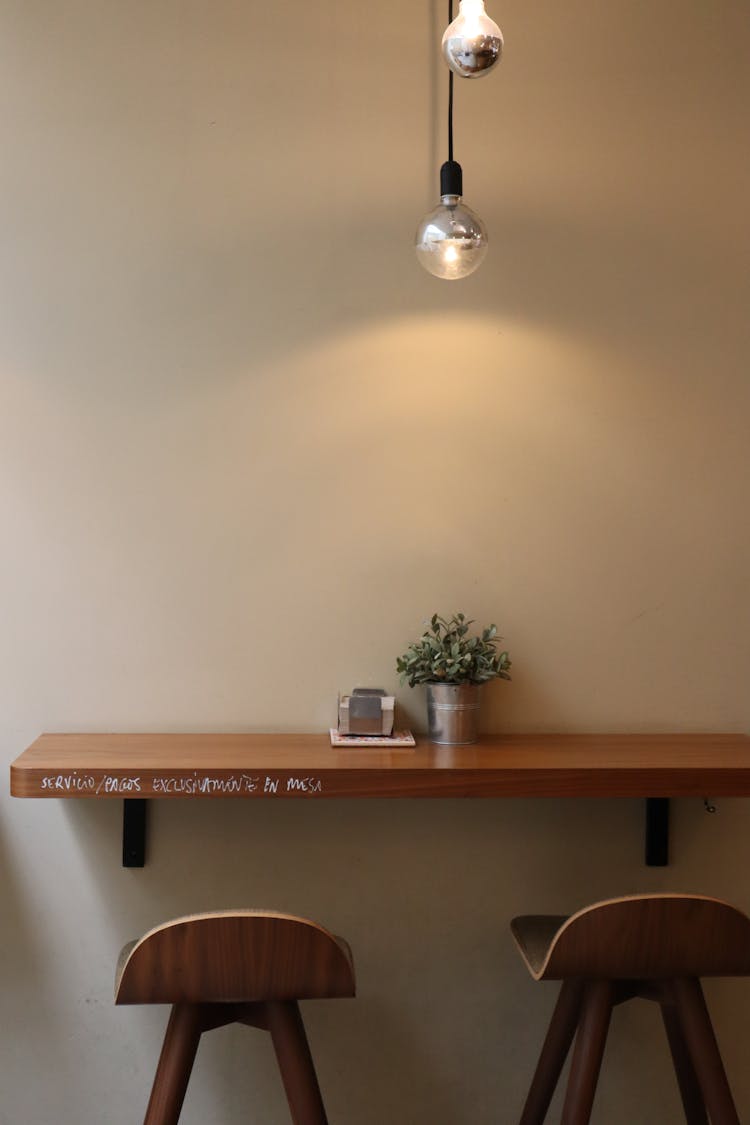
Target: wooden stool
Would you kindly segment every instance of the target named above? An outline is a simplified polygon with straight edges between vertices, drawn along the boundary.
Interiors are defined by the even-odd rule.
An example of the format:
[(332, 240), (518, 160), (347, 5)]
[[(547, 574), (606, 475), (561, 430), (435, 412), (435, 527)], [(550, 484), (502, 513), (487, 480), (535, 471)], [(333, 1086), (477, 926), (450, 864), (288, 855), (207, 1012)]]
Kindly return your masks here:
[(569, 917), (527, 916), (514, 919), (510, 927), (531, 975), (537, 980), (563, 980), (519, 1125), (542, 1125), (574, 1036), (575, 1044), (562, 1115), (562, 1125), (585, 1125), (589, 1122), (613, 1005), (638, 996), (659, 1003), (688, 1125), (718, 1125), (740, 1125), (699, 980), (706, 976), (741, 976), (750, 974), (750, 919), (727, 903), (701, 896), (647, 895), (609, 900), (590, 906)]
[(178, 1121), (201, 1033), (236, 1021), (270, 1032), (294, 1125), (326, 1125), (327, 1119), (297, 1000), (355, 996), (355, 981), (351, 953), (346, 943), (310, 920), (272, 912), (238, 911), (187, 916), (164, 924), (122, 949), (117, 968), (115, 998), (117, 1004), (169, 1003), (173, 1005), (143, 1125), (173, 1125)]

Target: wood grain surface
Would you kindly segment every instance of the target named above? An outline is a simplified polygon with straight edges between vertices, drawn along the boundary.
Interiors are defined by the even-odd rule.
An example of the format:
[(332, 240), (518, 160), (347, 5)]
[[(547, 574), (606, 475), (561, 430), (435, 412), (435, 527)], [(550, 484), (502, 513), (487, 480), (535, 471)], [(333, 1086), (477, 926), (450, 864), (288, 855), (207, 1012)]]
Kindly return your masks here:
[(422, 738), (412, 752), (364, 749), (333, 750), (327, 734), (69, 734), (42, 734), (11, 766), (11, 794), (18, 797), (89, 798), (286, 798), (301, 799), (341, 797), (597, 797), (750, 796), (750, 737), (740, 734), (520, 734), (484, 736), (474, 747), (437, 747)]
[(355, 981), (351, 953), (345, 942), (308, 919), (275, 912), (246, 910), (217, 912), (183, 917), (158, 926), (132, 945), (124, 948), (118, 967), (115, 991), (116, 1004), (173, 1003), (239, 1003), (272, 1000), (355, 996)]
[(566, 918), (551, 916), (522, 916), (512, 920), (510, 928), (528, 968), (535, 980), (599, 979), (651, 981), (677, 977), (750, 976), (750, 918), (729, 903), (706, 896), (669, 893), (622, 897), (595, 903)]

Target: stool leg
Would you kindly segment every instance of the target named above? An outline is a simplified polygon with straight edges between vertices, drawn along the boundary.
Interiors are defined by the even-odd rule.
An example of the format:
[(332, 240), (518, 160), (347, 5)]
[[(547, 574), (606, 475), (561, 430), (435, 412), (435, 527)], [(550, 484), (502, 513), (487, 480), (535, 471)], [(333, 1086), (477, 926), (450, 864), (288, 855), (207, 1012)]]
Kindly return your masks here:
[(583, 989), (583, 982), (575, 980), (565, 980), (562, 984), (520, 1120), (520, 1125), (543, 1125), (551, 1101), (574, 1036), (581, 1008)]
[(677, 1013), (712, 1125), (739, 1125), (739, 1119), (726, 1076), (721, 1057), (700, 983), (697, 979), (682, 979), (673, 981), (673, 989)]
[(687, 1125), (708, 1125), (708, 1119), (699, 1082), (686, 1044), (680, 1021), (669, 992), (670, 999), (661, 1002), (660, 1007), (684, 1110)]
[(586, 981), (581, 1016), (577, 1033), (561, 1121), (561, 1125), (588, 1125), (592, 1110), (595, 1092), (603, 1056), (614, 999), (614, 985), (611, 980)]
[(201, 1033), (201, 1010), (199, 1005), (183, 1003), (173, 1005), (166, 1032), (145, 1118), (144, 1125), (176, 1125), (179, 1119)]
[(327, 1125), (327, 1119), (301, 1015), (296, 1001), (275, 1001), (266, 1003), (267, 1020), (294, 1125)]

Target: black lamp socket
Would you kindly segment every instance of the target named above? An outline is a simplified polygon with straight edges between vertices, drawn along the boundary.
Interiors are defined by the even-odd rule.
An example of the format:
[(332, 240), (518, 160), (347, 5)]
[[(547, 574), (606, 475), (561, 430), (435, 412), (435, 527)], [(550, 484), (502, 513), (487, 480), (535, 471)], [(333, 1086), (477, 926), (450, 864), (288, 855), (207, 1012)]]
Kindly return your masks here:
[(459, 163), (453, 160), (449, 160), (442, 164), (440, 171), (440, 192), (441, 196), (448, 195), (457, 196), (461, 197), (463, 193), (462, 184), (462, 169)]

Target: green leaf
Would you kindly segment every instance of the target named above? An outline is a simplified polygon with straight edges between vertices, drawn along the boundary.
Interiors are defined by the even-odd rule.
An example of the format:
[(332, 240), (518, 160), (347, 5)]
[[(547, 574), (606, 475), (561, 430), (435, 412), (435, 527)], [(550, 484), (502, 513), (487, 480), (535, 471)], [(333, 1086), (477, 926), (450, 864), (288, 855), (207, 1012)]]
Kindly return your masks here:
[(507, 650), (498, 653), (497, 646), (501, 639), (494, 624), (483, 629), (480, 635), (469, 635), (469, 629), (475, 623), (460, 612), (447, 619), (435, 613), (430, 619), (429, 628), (396, 659), (396, 670), (400, 673), (402, 684), (406, 679), (411, 686), (435, 680), (457, 683), (483, 683), (493, 678), (511, 679), (508, 673), (511, 663)]

